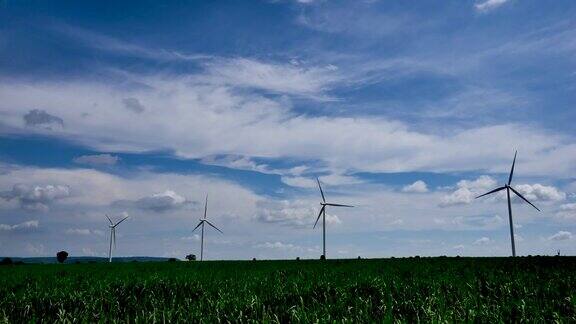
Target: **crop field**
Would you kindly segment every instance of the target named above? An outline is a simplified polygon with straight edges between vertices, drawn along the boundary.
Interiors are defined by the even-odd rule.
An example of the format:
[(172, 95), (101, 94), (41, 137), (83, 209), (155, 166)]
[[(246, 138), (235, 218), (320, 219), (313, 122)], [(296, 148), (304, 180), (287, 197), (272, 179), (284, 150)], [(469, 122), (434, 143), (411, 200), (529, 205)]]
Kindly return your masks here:
[(576, 322), (576, 257), (527, 257), (523, 258), (417, 258), (313, 261), (246, 261), (170, 262), (26, 265), (0, 266), (0, 321), (5, 322), (94, 322), (98, 321), (155, 322), (173, 321), (186, 322), (249, 322), (253, 321), (276, 322), (356, 321), (369, 322), (431, 322), (476, 321), (488, 323), (501, 322)]

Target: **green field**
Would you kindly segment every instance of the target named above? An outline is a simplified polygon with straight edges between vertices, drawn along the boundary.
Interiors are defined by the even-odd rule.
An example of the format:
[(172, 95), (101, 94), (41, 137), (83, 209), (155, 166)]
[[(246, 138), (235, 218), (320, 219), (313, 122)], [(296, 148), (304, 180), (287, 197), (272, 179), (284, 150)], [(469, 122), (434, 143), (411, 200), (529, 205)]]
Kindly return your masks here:
[(135, 322), (168, 321), (221, 321), (312, 322), (316, 321), (413, 322), (477, 321), (486, 323), (501, 322), (576, 322), (576, 257), (533, 257), (526, 258), (424, 258), (312, 261), (263, 261), (163, 262), (111, 264), (13, 265), (0, 267), (0, 322), (46, 321), (94, 322), (115, 320)]

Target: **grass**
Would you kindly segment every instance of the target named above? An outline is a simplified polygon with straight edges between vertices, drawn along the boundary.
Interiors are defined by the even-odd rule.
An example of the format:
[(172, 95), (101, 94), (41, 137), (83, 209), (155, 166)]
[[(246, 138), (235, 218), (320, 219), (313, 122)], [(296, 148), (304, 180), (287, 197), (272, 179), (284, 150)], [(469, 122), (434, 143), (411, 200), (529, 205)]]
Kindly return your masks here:
[(166, 321), (195, 322), (202, 320), (208, 322), (317, 322), (340, 321), (369, 322), (522, 322), (576, 322), (576, 257), (533, 257), (529, 258), (425, 258), (313, 261), (150, 262), (146, 263), (101, 264), (27, 265), (0, 267), (0, 322), (87, 322), (110, 321), (147, 322)]

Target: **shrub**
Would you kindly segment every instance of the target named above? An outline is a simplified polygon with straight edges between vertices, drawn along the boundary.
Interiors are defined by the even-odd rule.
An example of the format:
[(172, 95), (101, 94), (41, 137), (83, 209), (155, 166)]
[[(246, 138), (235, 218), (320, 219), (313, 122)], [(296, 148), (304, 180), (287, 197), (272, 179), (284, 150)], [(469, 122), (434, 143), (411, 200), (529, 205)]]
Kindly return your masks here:
[(191, 261), (195, 261), (196, 259), (196, 255), (192, 254), (186, 255), (186, 260)]

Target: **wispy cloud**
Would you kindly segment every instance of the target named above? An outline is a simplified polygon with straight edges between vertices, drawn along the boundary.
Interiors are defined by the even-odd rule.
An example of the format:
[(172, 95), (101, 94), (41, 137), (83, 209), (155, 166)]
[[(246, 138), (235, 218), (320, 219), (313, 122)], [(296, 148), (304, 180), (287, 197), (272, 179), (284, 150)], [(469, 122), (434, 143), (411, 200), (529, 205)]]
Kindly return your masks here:
[(32, 220), (13, 225), (1, 224), (0, 225), (0, 231), (17, 232), (22, 232), (34, 230), (38, 229), (39, 225), (39, 221), (37, 220)]
[(73, 161), (76, 163), (89, 165), (96, 166), (108, 166), (115, 165), (120, 159), (120, 157), (109, 154), (99, 154), (95, 155), (85, 155), (74, 158)]
[(478, 2), (474, 5), (474, 6), (477, 11), (483, 12), (487, 12), (495, 9), (503, 5), (508, 2), (510, 1), (508, 0), (483, 0)]

